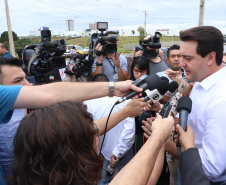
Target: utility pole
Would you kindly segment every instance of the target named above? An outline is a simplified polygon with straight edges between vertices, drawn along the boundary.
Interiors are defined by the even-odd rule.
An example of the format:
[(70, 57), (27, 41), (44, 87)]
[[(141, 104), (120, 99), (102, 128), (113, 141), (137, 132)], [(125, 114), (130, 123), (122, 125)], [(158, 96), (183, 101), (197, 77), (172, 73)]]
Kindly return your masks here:
[(146, 36), (146, 17), (147, 13), (148, 12), (144, 11), (145, 15), (144, 28), (144, 36)]
[(11, 54), (15, 57), (15, 52), (13, 38), (11, 26), (9, 11), (8, 4), (7, 0), (5, 0), (6, 17), (7, 17), (8, 32), (9, 43), (10, 49)]
[(203, 26), (204, 10), (204, 8), (205, 0), (200, 0), (200, 5), (199, 18), (199, 22), (198, 26)]

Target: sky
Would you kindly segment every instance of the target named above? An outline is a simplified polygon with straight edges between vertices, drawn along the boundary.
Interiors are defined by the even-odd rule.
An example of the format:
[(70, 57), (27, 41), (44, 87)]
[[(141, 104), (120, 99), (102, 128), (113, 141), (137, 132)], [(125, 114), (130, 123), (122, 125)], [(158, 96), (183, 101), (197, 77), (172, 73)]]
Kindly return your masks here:
[[(146, 19), (146, 27), (147, 33), (153, 34), (158, 29), (169, 29), (168, 35), (178, 35), (179, 31), (198, 26), (200, 0), (126, 0), (61, 0), (8, 0), (8, 3), (12, 30), (19, 36), (26, 36), (30, 34), (30, 31), (34, 31), (43, 26), (49, 27), (53, 32), (53, 34), (63, 34), (66, 30), (66, 20), (70, 19), (74, 20), (74, 29), (77, 30), (89, 29), (89, 23), (96, 22), (108, 22), (108, 30), (119, 30), (120, 36), (123, 31), (125, 35), (132, 35), (131, 31), (134, 30), (136, 36), (138, 33), (137, 29), (140, 25), (144, 27), (145, 15), (145, 10), (147, 14)], [(223, 34), (226, 34), (226, 0), (205, 0), (204, 15), (204, 25), (214, 26), (221, 30)], [(7, 25), (5, 9), (5, 0), (0, 0), (0, 34), (8, 29)]]

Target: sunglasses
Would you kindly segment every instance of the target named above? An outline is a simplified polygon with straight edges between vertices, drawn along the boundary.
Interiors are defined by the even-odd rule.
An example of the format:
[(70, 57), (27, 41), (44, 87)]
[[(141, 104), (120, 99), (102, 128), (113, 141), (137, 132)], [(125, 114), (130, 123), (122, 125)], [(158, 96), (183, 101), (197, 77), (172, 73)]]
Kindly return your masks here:
[(133, 69), (133, 72), (137, 74), (140, 73), (140, 74), (144, 74), (148, 71), (147, 70), (143, 70)]

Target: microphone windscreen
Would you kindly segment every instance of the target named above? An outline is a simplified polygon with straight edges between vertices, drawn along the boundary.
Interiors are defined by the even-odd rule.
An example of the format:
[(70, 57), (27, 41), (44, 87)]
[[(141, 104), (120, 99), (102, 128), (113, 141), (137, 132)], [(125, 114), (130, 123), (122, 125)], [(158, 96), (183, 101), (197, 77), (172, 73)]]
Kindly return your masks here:
[(58, 46), (58, 44), (56, 43), (48, 42), (44, 42), (43, 45), (44, 48), (48, 49), (57, 48)]
[(169, 90), (172, 94), (177, 88), (178, 90), (178, 83), (175, 81), (171, 81), (169, 84)]
[(161, 76), (161, 80), (164, 80), (168, 82), (169, 84), (169, 79), (166, 77), (165, 76)]
[(157, 89), (161, 95), (163, 95), (168, 91), (169, 87), (169, 83), (165, 80), (161, 80), (160, 87), (158, 88)]
[(157, 88), (161, 82), (161, 80), (159, 76), (155, 74), (150, 76), (149, 76), (144, 79), (144, 80), (147, 84), (148, 85), (148, 89), (151, 90), (157, 89)]
[(186, 110), (189, 114), (191, 112), (192, 104), (192, 100), (188, 97), (184, 96), (180, 98), (178, 102), (176, 110), (177, 110), (178, 113), (180, 110)]

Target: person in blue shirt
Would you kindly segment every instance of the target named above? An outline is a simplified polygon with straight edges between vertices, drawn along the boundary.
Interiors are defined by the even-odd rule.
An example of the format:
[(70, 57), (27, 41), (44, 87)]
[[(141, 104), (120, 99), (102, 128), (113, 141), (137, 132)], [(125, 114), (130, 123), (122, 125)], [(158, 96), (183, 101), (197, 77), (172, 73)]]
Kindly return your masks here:
[(6, 44), (4, 43), (0, 43), (0, 55), (1, 57), (14, 58), (10, 53), (8, 50), (8, 48)]

